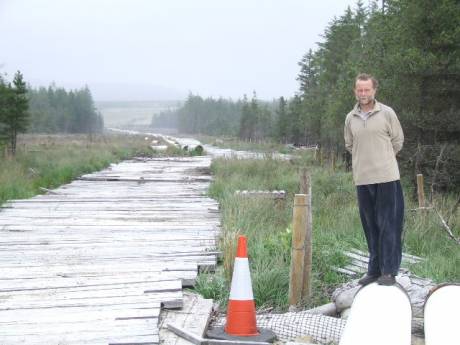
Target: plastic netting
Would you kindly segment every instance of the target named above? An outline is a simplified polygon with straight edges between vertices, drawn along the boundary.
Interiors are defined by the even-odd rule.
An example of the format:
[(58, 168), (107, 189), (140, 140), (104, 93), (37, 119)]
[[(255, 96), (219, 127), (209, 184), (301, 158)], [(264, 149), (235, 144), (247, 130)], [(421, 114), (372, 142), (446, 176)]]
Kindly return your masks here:
[[(338, 344), (340, 339), (341, 334), (346, 323), (346, 320), (333, 317), (316, 314), (312, 314), (306, 311), (302, 312), (290, 312), (282, 314), (261, 314), (256, 316), (257, 324), (257, 328), (266, 328), (271, 330), (277, 334), (280, 341), (291, 341), (303, 336), (311, 336), (317, 342), (321, 344)], [(210, 326), (212, 328), (225, 326), (226, 320), (224, 316), (213, 321)]]

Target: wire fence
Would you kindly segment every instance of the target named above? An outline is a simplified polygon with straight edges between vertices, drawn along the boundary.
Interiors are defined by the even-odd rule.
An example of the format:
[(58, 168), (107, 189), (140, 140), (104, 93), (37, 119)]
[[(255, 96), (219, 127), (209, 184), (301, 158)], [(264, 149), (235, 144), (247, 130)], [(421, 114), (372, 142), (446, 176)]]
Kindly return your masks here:
[[(275, 332), (279, 339), (285, 342), (294, 340), (299, 337), (309, 336), (317, 343), (330, 345), (339, 343), (340, 337), (347, 321), (345, 320), (333, 317), (310, 313), (306, 311), (301, 312), (290, 312), (282, 314), (260, 314), (256, 316), (257, 324), (257, 328), (266, 328)], [(210, 328), (221, 327), (225, 325), (226, 321), (226, 317), (219, 317), (211, 323)]]

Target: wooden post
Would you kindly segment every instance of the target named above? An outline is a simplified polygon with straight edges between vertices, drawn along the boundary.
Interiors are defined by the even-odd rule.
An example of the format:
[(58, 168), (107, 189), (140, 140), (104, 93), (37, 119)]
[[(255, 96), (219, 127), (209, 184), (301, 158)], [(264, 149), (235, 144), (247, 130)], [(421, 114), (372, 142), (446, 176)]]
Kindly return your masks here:
[[(294, 199), (293, 220), (293, 232), (292, 237), (291, 260), (289, 294), (289, 304), (292, 306), (297, 305), (300, 301), (310, 298), (311, 292), (311, 286), (310, 282), (311, 272), (311, 218), (308, 214), (311, 209), (310, 204), (310, 197), (306, 194), (296, 194)], [(307, 187), (308, 191), (311, 188)]]
[(309, 178), (308, 173), (306, 168), (303, 168), (301, 173), (300, 188), (300, 194), (308, 194), (308, 180)]
[(303, 277), (305, 257), (306, 216), (306, 208), (307, 198), (306, 194), (296, 194), (294, 199), (293, 218), (293, 229), (292, 238), (291, 259), (290, 276), (289, 295), (289, 305), (297, 305), (301, 299), (303, 284)]
[(425, 207), (425, 202), (424, 185), (424, 181), (423, 174), (417, 174), (417, 192), (418, 198), (419, 208), (421, 208)]
[(302, 296), (302, 300), (309, 301), (311, 297), (311, 283), (312, 261), (312, 223), (311, 184), (311, 180), (310, 175), (307, 175), (306, 203), (306, 223), (305, 246), (304, 264), (303, 279)]

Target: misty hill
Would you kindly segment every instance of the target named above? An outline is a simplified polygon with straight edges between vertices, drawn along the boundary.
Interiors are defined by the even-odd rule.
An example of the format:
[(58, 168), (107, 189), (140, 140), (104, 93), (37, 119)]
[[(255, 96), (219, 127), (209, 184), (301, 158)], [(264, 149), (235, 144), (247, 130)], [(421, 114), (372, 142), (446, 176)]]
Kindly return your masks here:
[(187, 97), (187, 93), (182, 91), (157, 85), (141, 83), (115, 83), (93, 82), (89, 82), (88, 85), (95, 100), (98, 101), (132, 101), (155, 100), (167, 100), (165, 101), (185, 99)]
[(155, 101), (147, 101), (96, 101), (95, 104), (97, 108), (101, 113), (104, 119), (105, 127), (112, 127), (130, 129), (144, 127), (142, 128), (148, 127), (151, 123), (153, 115), (168, 110), (174, 110), (180, 107), (183, 102), (177, 100)]

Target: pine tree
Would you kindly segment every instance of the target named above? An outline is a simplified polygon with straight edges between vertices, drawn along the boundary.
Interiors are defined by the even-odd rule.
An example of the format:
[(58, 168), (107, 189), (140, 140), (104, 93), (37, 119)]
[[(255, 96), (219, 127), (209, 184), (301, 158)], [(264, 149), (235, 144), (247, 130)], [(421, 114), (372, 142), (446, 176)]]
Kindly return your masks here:
[(278, 140), (284, 143), (287, 143), (288, 139), (289, 121), (288, 123), (287, 112), (287, 103), (284, 97), (280, 97), (278, 105), (278, 108), (276, 112), (277, 116), (277, 136)]
[(301, 68), (298, 76), (296, 79), (300, 82), (300, 92), (305, 95), (314, 87), (316, 86), (317, 82), (316, 78), (317, 76), (317, 72), (315, 68), (314, 59), (314, 54), (311, 48), (302, 58), (298, 64)]
[(248, 96), (244, 95), (242, 103), (242, 107), (241, 114), (239, 134), (240, 139), (246, 140), (250, 140), (252, 138), (254, 131), (254, 122), (253, 115), (252, 113), (250, 104), (248, 102), (247, 97)]
[(19, 133), (23, 133), (27, 130), (29, 123), (28, 103), (27, 94), (27, 87), (22, 75), (18, 70), (14, 76), (14, 77), (12, 86), (11, 84), (6, 85), (2, 82), (3, 86), (1, 87), (3, 96), (1, 102), (5, 108), (2, 112), (1, 117), (3, 137), (5, 138), (9, 145), (11, 153), (15, 156), (16, 150), (17, 137)]
[(392, 86), (385, 91), (387, 96), (399, 110), (406, 137), (402, 159), (406, 168), (425, 174), (431, 184), (430, 175), (435, 176), (436, 185), (432, 188), (440, 190), (460, 185), (460, 175), (458, 168), (460, 164), (459, 146), (460, 128), (460, 32), (457, 27), (460, 20), (460, 4), (454, 0), (441, 0), (437, 1), (423, 0), (415, 2), (408, 0), (388, 0), (385, 19), (389, 25), (385, 39), (387, 46), (386, 58), (392, 62), (392, 66), (386, 69), (386, 75)]
[(288, 109), (287, 113), (289, 124), (289, 130), (291, 139), (295, 144), (300, 145), (305, 144), (305, 122), (302, 121), (303, 116), (302, 115), (302, 101), (300, 96), (296, 95), (288, 102)]
[(3, 147), (8, 138), (7, 131), (7, 127), (6, 120), (10, 110), (11, 104), (11, 99), (12, 93), (10, 85), (6, 83), (5, 79), (0, 75), (0, 147)]

